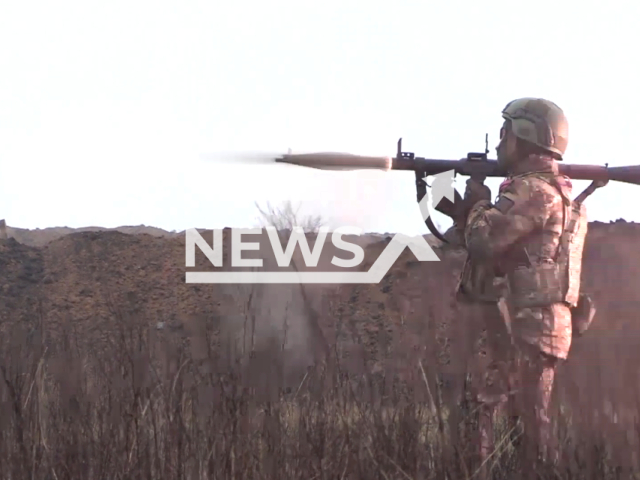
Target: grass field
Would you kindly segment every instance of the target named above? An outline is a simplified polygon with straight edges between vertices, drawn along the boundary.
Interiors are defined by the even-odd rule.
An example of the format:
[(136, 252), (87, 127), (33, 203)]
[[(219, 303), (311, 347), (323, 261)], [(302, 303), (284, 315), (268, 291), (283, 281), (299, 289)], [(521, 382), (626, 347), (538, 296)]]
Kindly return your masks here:
[[(282, 364), (278, 345), (238, 358), (219, 346), (212, 331), (203, 333), (210, 350), (196, 354), (187, 341), (116, 318), (109, 332), (90, 342), (73, 335), (73, 328), (45, 336), (33, 325), (15, 326), (2, 332), (3, 355), (0, 361), (0, 478), (7, 479), (409, 479), (478, 479), (478, 460), (473, 448), (475, 431), (471, 407), (462, 402), (444, 402), (441, 390), (429, 391), (428, 401), (416, 400), (415, 392), (395, 379), (344, 373), (335, 358), (307, 370), (294, 388), (286, 387), (280, 373)], [(559, 446), (559, 462), (555, 465), (526, 461), (518, 437), (519, 430), (497, 417), (497, 451), (487, 465), (493, 478), (510, 479), (526, 478), (523, 473), (536, 473), (537, 478), (594, 479), (638, 478), (637, 425), (628, 411), (625, 421), (614, 411), (573, 411), (559, 399), (554, 410), (554, 426)]]

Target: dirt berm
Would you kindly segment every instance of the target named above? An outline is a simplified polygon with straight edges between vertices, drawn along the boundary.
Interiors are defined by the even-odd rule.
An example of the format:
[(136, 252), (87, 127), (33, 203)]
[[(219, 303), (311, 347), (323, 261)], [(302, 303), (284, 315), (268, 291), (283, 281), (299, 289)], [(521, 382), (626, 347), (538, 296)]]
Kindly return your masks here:
[[(331, 286), (313, 285), (203, 285), (185, 284), (185, 236), (175, 232), (127, 233), (112, 230), (60, 233), (43, 240), (24, 230), (0, 242), (0, 311), (3, 329), (17, 322), (30, 323), (38, 333), (52, 339), (61, 325), (72, 325), (79, 339), (86, 339), (109, 330), (113, 317), (110, 302), (130, 318), (154, 328), (180, 333), (188, 331), (191, 319), (203, 318), (214, 325), (221, 337), (239, 339), (256, 347), (270, 337), (286, 344), (295, 367), (303, 367), (330, 349), (336, 349), (344, 359), (363, 358), (362, 368), (415, 376), (418, 358), (425, 359), (427, 373), (433, 364), (449, 365), (472, 346), (459, 340), (472, 319), (464, 319), (457, 311), (451, 297), (462, 260), (461, 253), (435, 248), (442, 262), (420, 262), (406, 249), (380, 284)], [(580, 378), (581, 389), (591, 384), (613, 397), (623, 393), (629, 401), (638, 393), (636, 372), (640, 361), (640, 325), (638, 321), (640, 302), (640, 225), (620, 221), (608, 224), (591, 223), (585, 251), (584, 289), (594, 296), (599, 309), (592, 329), (574, 345), (572, 356), (560, 373), (560, 377)], [(390, 239), (378, 236), (361, 239), (370, 265)], [(196, 252), (197, 270), (213, 270), (204, 256)], [(319, 264), (324, 265), (337, 252), (324, 249)], [(225, 265), (228, 255), (228, 231), (225, 235)], [(584, 396), (584, 391), (567, 391), (567, 395)], [(266, 258), (265, 269), (273, 265), (273, 259)], [(202, 236), (211, 241), (211, 231)], [(343, 251), (336, 256), (349, 258)]]

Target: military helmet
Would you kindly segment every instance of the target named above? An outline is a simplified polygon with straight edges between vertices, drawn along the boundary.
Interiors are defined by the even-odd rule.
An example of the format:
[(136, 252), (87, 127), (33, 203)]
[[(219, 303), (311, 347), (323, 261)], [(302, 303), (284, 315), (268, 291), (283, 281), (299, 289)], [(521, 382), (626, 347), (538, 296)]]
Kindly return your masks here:
[(563, 111), (554, 103), (545, 99), (528, 97), (514, 100), (508, 103), (501, 113), (503, 117), (511, 122), (511, 130), (518, 137), (551, 152), (559, 155), (561, 160), (568, 146), (568, 123)]

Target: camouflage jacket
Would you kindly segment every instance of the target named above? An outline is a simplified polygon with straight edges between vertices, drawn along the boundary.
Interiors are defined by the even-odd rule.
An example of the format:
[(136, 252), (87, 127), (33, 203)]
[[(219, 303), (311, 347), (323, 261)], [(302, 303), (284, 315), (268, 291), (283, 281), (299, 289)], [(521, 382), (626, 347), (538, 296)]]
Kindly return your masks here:
[(557, 164), (548, 158), (535, 156), (520, 164), (518, 169), (521, 173), (515, 172), (503, 182), (496, 202), (483, 201), (476, 203), (468, 216), (464, 231), (465, 244), (471, 261), (493, 264), (496, 268), (496, 274), (502, 276), (518, 266), (542, 262), (554, 259), (558, 250), (559, 242), (571, 203), (571, 183), (568, 178), (559, 176)]
[[(468, 216), (464, 231), (464, 241), (468, 255), (459, 286), (459, 291), (468, 301), (495, 301), (504, 295), (504, 278), (517, 268), (553, 262), (557, 254), (561, 235), (571, 212), (571, 183), (568, 178), (560, 176), (556, 162), (546, 157), (533, 156), (518, 165), (517, 169), (502, 184), (496, 202), (482, 201), (475, 204)], [(545, 352), (561, 357), (566, 356), (571, 336), (571, 320), (569, 306), (562, 304), (556, 304), (540, 309), (521, 309), (512, 313), (514, 317), (521, 317), (520, 324), (525, 328), (527, 319), (532, 323), (527, 334), (524, 330), (521, 334), (528, 342), (538, 344)], [(539, 336), (544, 335), (556, 337), (545, 343)]]

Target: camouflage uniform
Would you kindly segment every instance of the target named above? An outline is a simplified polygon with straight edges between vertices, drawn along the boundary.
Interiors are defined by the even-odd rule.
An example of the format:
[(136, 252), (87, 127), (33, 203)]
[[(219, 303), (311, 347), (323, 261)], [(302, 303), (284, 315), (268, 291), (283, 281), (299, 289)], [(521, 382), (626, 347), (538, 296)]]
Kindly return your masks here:
[[(552, 159), (541, 157), (531, 157), (520, 164), (522, 174), (515, 173), (501, 185), (499, 198), (494, 206), (488, 201), (478, 202), (470, 213), (465, 228), (465, 240), (470, 260), (499, 259), (495, 264), (497, 275), (503, 276), (518, 267), (554, 261), (565, 219), (570, 214), (562, 196), (569, 200), (571, 193), (571, 184), (569, 180), (558, 176), (557, 164)], [(532, 308), (519, 308), (511, 312), (511, 328), (515, 337), (535, 346), (546, 354), (565, 359), (571, 346), (571, 315), (570, 306), (564, 303), (556, 303), (548, 306)], [(554, 180), (560, 189), (553, 185)]]
[[(495, 406), (505, 402), (514, 391), (520, 391), (518, 409), (526, 424), (532, 426), (538, 441), (545, 443), (549, 440), (548, 409), (556, 368), (560, 360), (567, 358), (572, 342), (572, 325), (571, 308), (577, 304), (582, 248), (586, 231), (586, 214), (583, 206), (571, 201), (571, 181), (559, 175), (554, 153), (563, 154), (566, 147), (566, 124), (565, 135), (555, 137), (562, 144), (549, 147), (549, 155), (534, 154), (511, 165), (508, 178), (502, 183), (496, 203), (481, 199), (471, 208), (465, 224), (453, 227), (463, 239), (469, 256), (458, 287), (461, 297), (483, 309), (489, 337), (487, 344), (490, 361), (478, 395), (481, 406), (481, 452), (485, 457), (493, 447), (492, 416)], [(509, 104), (502, 115), (512, 121), (515, 135), (522, 138), (523, 123), (518, 121), (529, 107), (540, 109), (540, 103), (528, 103), (533, 99), (523, 99)], [(539, 139), (545, 133), (539, 122), (533, 130)], [(498, 299), (503, 325), (498, 325), (495, 319), (498, 315)], [(543, 111), (549, 103), (542, 103)], [(531, 128), (526, 133), (531, 138)]]

